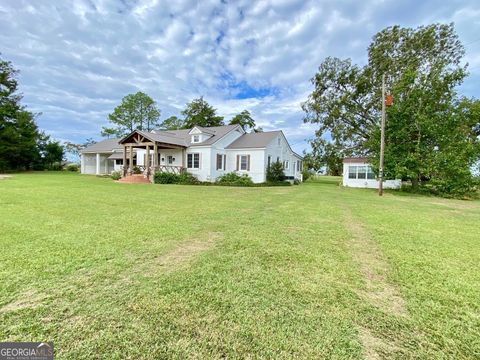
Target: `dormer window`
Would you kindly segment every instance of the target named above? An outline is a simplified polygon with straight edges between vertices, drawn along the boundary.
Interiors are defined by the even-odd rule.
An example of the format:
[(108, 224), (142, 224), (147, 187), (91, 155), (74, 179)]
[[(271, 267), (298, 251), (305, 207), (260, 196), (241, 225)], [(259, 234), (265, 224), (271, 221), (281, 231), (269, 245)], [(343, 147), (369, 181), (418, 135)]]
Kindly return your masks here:
[(199, 143), (200, 141), (200, 135), (194, 135), (192, 136), (193, 142), (194, 143)]

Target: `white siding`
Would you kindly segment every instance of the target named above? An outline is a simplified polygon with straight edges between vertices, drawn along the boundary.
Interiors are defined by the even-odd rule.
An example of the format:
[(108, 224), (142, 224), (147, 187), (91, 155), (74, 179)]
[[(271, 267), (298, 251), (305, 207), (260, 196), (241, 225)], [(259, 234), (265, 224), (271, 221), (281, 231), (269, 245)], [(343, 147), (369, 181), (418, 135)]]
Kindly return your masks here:
[[(343, 163), (343, 186), (347, 187), (362, 188), (369, 188), (378, 189), (379, 183), (378, 179), (349, 179), (349, 166), (369, 166), (369, 163), (348, 162)], [(383, 185), (384, 189), (397, 189), (401, 187), (401, 180), (384, 180)]]
[(288, 161), (288, 168), (284, 170), (285, 176), (298, 178), (301, 179), (301, 171), (297, 171), (297, 161), (301, 161), (301, 159), (291, 151), (289, 146), (284, 136), (280, 134), (268, 144), (265, 150), (265, 169), (268, 165), (268, 156), (271, 156), (271, 163), (276, 162), (277, 158), (283, 165), (285, 161)]
[[(82, 174), (96, 174), (97, 168), (97, 153), (86, 153), (82, 154), (81, 153), (83, 165)], [(114, 164), (113, 160), (107, 158), (112, 154), (108, 153), (106, 154), (100, 154), (100, 164), (99, 168), (100, 174), (110, 174), (114, 169)]]
[[(227, 172), (232, 172), (234, 171), (241, 175), (242, 174), (247, 174), (251, 177), (253, 182), (258, 183), (265, 182), (265, 149), (243, 149), (236, 150), (227, 150)], [(240, 170), (236, 171), (237, 155), (250, 155), (250, 171)]]
[(185, 159), (185, 167), (187, 167), (187, 154), (192, 153), (200, 153), (200, 169), (188, 168), (185, 170), (195, 176), (201, 181), (212, 181), (216, 180), (212, 178), (212, 163), (211, 154), (212, 152), (211, 147), (198, 147), (192, 146), (187, 149)]

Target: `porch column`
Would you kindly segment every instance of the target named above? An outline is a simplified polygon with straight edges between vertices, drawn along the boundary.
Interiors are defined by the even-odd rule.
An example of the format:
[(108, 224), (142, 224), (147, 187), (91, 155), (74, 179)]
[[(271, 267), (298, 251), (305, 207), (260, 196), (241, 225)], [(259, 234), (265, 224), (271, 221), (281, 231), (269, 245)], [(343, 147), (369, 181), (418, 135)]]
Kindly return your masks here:
[(155, 171), (155, 167), (156, 168), (158, 164), (157, 165), (158, 159), (158, 147), (156, 142), (154, 142), (154, 154), (152, 167), (153, 165)]
[(129, 147), (130, 154), (129, 155), (129, 161), (130, 161), (129, 165), (129, 169), (132, 170), (133, 168), (133, 148), (131, 144)]
[(96, 156), (96, 174), (99, 175), (100, 173), (100, 153), (97, 153)]
[(85, 173), (85, 158), (83, 154), (80, 155), (81, 159), (81, 173)]
[(127, 156), (126, 152), (127, 150), (125, 145), (123, 145), (123, 176), (126, 176), (127, 174), (127, 165), (126, 167), (127, 161)]
[(150, 174), (150, 146), (148, 145), (146, 145), (146, 153), (145, 164), (147, 176), (151, 175)]

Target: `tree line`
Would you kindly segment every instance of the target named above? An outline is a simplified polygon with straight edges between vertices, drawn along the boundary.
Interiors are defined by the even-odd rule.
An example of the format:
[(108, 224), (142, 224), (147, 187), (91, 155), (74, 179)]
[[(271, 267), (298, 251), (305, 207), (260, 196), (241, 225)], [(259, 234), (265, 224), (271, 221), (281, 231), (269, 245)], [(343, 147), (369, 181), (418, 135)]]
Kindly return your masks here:
[(306, 157), (310, 167), (315, 168), (326, 165), (332, 174), (341, 174), (343, 156), (366, 156), (374, 167), (378, 170), (380, 143), (380, 114), (382, 105), (381, 90), (382, 74), (386, 76), (387, 90), (393, 95), (394, 103), (388, 107), (385, 137), (386, 142), (384, 171), (387, 178), (399, 178), (410, 182), (414, 189), (421, 189), (439, 194), (461, 196), (476, 193), (479, 181), (474, 177), (472, 169), (479, 164), (480, 156), (480, 100), (459, 95), (457, 90), (468, 74), (464, 60), (465, 50), (456, 33), (453, 24), (434, 24), (415, 28), (389, 27), (376, 34), (367, 50), (368, 62), (365, 66), (354, 65), (350, 59), (326, 58), (320, 65), (317, 72), (311, 80), (314, 89), (302, 107), (306, 115), (303, 121), (318, 125), (314, 138), (311, 142), (312, 150)]
[[(157, 130), (168, 130), (189, 129), (195, 126), (208, 127), (212, 127), (225, 125), (224, 117), (218, 115), (217, 110), (212, 106), (202, 97), (197, 98), (186, 104), (185, 108), (181, 112), (182, 117), (172, 116), (160, 121), (161, 110), (157, 106), (155, 101), (148, 95), (143, 92), (138, 92), (124, 97), (119, 105), (107, 116), (111, 126), (102, 128), (101, 135), (105, 137), (122, 137), (135, 130), (142, 130), (146, 131)], [(238, 124), (246, 131), (252, 131), (259, 132), (263, 130), (256, 126), (255, 121), (248, 110), (244, 110), (233, 117), (228, 124)]]
[(0, 171), (31, 170), (56, 169), (61, 167), (61, 163), (64, 157), (64, 149), (60, 142), (50, 138), (50, 136), (39, 130), (35, 120), (38, 115), (28, 111), (26, 107), (21, 104), (22, 96), (18, 91), (18, 80), (17, 82), (18, 71), (13, 66), (11, 62), (4, 60), (0, 57)]

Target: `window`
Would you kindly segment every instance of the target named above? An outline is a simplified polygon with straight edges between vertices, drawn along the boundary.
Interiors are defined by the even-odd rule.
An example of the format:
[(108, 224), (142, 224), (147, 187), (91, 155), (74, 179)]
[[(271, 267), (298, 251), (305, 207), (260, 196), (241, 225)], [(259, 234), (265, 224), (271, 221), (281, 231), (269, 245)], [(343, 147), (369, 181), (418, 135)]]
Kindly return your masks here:
[(281, 145), (281, 141), (280, 136), (277, 140), (277, 144), (280, 145)]
[(271, 164), (271, 157), (272, 156), (268, 155), (267, 160), (267, 168), (269, 168)]
[(357, 178), (360, 179), (366, 179), (366, 166), (358, 166), (357, 169)]
[(122, 165), (123, 163), (123, 159), (116, 159), (115, 161), (116, 165)]
[(219, 170), (225, 170), (224, 165), (224, 163), (226, 159), (226, 155), (218, 154), (216, 156), (216, 169)]
[(366, 179), (373, 180), (375, 179), (375, 175), (371, 166), (368, 166), (362, 165), (360, 166), (349, 166), (348, 169), (348, 178), (351, 179), (357, 179), (362, 180)]
[(348, 167), (349, 171), (349, 175), (348, 178), (351, 179), (356, 179), (356, 174), (357, 166), (350, 166)]
[(200, 142), (200, 135), (193, 135), (193, 143), (197, 143)]
[(250, 170), (250, 166), (249, 161), (250, 160), (248, 155), (238, 155), (237, 161), (239, 162), (238, 170), (244, 170), (248, 171)]
[(280, 162), (280, 157), (277, 156), (277, 158), (276, 162)]
[(198, 153), (191, 153), (187, 154), (187, 168), (192, 169), (199, 169), (200, 167), (200, 154)]
[(173, 156), (172, 155), (168, 155), (167, 158), (168, 165), (169, 164), (173, 164), (174, 160)]
[(284, 162), (283, 168), (284, 166), (284, 169), (289, 169), (289, 162), (290, 161), (286, 160)]
[(371, 166), (367, 166), (367, 179), (375, 179), (375, 175)]

